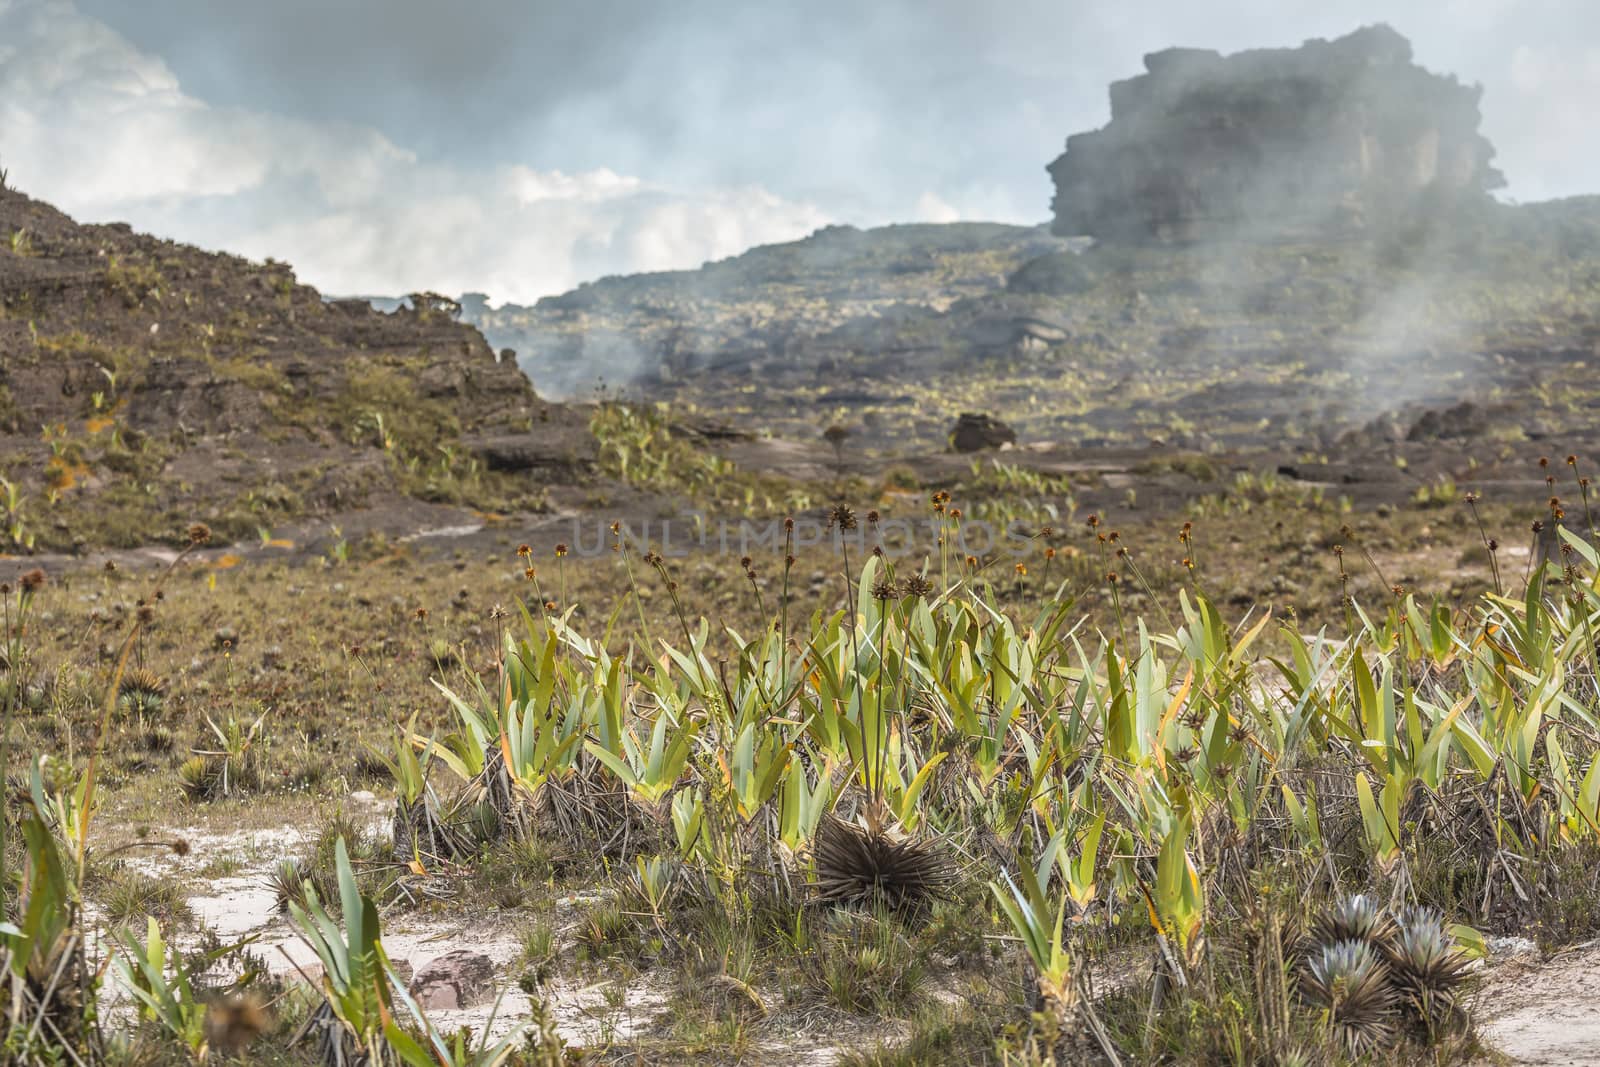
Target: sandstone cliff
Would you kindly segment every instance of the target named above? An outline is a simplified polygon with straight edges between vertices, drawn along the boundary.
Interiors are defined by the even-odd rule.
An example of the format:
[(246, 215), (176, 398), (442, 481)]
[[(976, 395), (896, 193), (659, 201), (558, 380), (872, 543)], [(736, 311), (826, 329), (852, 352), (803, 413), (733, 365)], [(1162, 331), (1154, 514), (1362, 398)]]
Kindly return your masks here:
[(1056, 233), (1115, 239), (1183, 239), (1244, 232), (1262, 235), (1350, 231), (1412, 215), (1419, 207), (1479, 198), (1502, 182), (1490, 163), (1494, 150), (1478, 131), (1480, 90), (1414, 65), (1410, 44), (1394, 30), (1379, 24), (1332, 41), (1310, 40), (1298, 48), (1249, 51), (1227, 56), (1208, 50), (1175, 48), (1145, 56), (1145, 74), (1111, 85), (1111, 122), (1104, 128), (1068, 138), (1066, 152), (1047, 167), (1056, 185), (1053, 228)]

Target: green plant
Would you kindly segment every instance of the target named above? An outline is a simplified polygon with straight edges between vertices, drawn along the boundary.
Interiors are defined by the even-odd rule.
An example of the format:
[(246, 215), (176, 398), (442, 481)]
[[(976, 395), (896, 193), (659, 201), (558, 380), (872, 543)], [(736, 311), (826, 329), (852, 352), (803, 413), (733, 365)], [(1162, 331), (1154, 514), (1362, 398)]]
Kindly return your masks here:
[(1044, 1000), (1059, 1011), (1072, 1002), (1071, 985), (1073, 962), (1069, 948), (1063, 939), (1063, 928), (1069, 900), (1065, 892), (1052, 899), (1047, 891), (1050, 875), (1048, 860), (1043, 874), (1024, 867), (1021, 872), (1022, 884), (1020, 888), (1009, 873), (1004, 874), (1004, 886), (991, 882), (991, 890), (1012, 930), (1021, 941), (1034, 968), (1039, 991)]
[(287, 906), (297, 934), (315, 952), (324, 970), (319, 985), (323, 1000), (294, 1039), (296, 1043), (314, 1034), (319, 1060), (326, 1063), (360, 1062), (375, 1065), (416, 1061), (391, 1046), (391, 1035), (399, 1035), (408, 1050), (416, 1044), (399, 1030), (392, 1011), (393, 970), (381, 945), (378, 909), (371, 899), (361, 893), (342, 837), (335, 844), (337, 882), (343, 928), (329, 917), (314, 887), (307, 887), (304, 905), (292, 900)]
[(1468, 959), (1458, 947), (1437, 911), (1423, 907), (1402, 911), (1384, 948), (1385, 956), (1394, 982), (1412, 1013), (1432, 1032), (1447, 1024), (1458, 1010), (1460, 988), (1467, 974)]
[(416, 731), (416, 718), (414, 714), (407, 725), (399, 729), (388, 753), (373, 749), (373, 753), (388, 771), (396, 787), (395, 808), (391, 824), (392, 845), (396, 855), (407, 856), (421, 869), (435, 866), (469, 852), (469, 845), (464, 835), (452, 825), (428, 779), (436, 748), (432, 740), (421, 742)]
[(209, 800), (240, 795), (260, 788), (266, 738), (264, 731), (265, 711), (247, 724), (230, 714), (221, 724), (207, 716), (207, 725), (219, 746), (214, 749), (199, 750), (179, 768), (179, 782), (185, 794), (194, 800)]
[(35, 542), (35, 535), (27, 528), (25, 516), (26, 504), (21, 485), (0, 476), (0, 507), (5, 511), (0, 521), (9, 546), (24, 551), (31, 551)]
[(1301, 979), (1301, 989), (1308, 1000), (1322, 1011), (1328, 1025), (1353, 1056), (1362, 1056), (1390, 1046), (1394, 1038), (1397, 1009), (1396, 999), (1387, 968), (1378, 952), (1366, 942), (1348, 941), (1318, 947), (1307, 961)]
[[(206, 1007), (196, 996), (189, 970), (181, 953), (164, 941), (158, 921), (152, 916), (148, 919), (146, 939), (143, 944), (128, 930), (119, 931), (119, 951), (113, 962), (127, 989), (140, 1005), (141, 1015), (146, 1019), (157, 1023), (182, 1045), (196, 1063), (204, 1062), (209, 1052), (205, 1022)], [(231, 952), (230, 948), (208, 956), (208, 963)]]

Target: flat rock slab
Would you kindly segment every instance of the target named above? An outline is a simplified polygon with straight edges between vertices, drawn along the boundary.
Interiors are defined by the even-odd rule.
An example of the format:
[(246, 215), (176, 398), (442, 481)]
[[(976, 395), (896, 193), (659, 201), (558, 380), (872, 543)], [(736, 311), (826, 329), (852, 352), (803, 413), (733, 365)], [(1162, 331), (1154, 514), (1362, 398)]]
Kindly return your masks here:
[(456, 1010), (471, 1007), (494, 996), (494, 965), (488, 956), (468, 950), (456, 950), (431, 960), (417, 971), (409, 986), (409, 991), (423, 1009)]

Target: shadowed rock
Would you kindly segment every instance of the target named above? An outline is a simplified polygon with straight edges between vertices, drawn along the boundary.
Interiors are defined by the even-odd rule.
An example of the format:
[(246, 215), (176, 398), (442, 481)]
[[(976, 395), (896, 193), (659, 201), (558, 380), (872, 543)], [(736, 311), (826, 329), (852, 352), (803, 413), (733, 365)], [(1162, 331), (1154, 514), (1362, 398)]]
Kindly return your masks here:
[(1111, 123), (1099, 130), (1069, 137), (1066, 152), (1047, 167), (1056, 184), (1054, 233), (1116, 239), (1190, 239), (1257, 229), (1273, 234), (1359, 230), (1405, 216), (1423, 203), (1481, 199), (1504, 182), (1490, 164), (1494, 149), (1478, 132), (1480, 88), (1429, 72), (1413, 63), (1410, 42), (1387, 26), (1377, 24), (1333, 41), (1314, 39), (1295, 49), (1262, 49), (1225, 56), (1211, 50), (1174, 48), (1145, 56), (1146, 73), (1111, 85)]
[(950, 440), (952, 449), (957, 452), (968, 453), (991, 449), (997, 449), (1016, 442), (1016, 434), (1008, 425), (986, 414), (976, 413), (962, 413), (951, 431)]

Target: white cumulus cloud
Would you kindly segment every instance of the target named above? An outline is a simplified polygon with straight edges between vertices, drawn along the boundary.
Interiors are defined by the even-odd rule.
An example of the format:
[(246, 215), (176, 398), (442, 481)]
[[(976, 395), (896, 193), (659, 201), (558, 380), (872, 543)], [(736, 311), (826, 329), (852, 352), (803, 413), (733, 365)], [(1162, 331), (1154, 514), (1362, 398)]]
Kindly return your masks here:
[(292, 263), (302, 278), (330, 293), (397, 294), (426, 288), (451, 293), (480, 289), (499, 301), (528, 302), (600, 274), (692, 267), (760, 243), (795, 239), (833, 220), (813, 204), (784, 199), (758, 186), (673, 188), (605, 168), (568, 172), (515, 165), (472, 166), (422, 158), (370, 127), (215, 106), (186, 93), (169, 66), (65, 0), (0, 0), (0, 165), (9, 169), (13, 185), (87, 221), (128, 221), (136, 227), (197, 244)]

